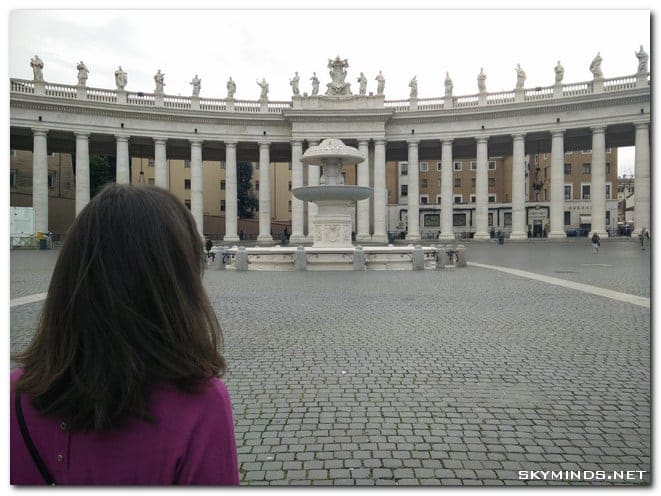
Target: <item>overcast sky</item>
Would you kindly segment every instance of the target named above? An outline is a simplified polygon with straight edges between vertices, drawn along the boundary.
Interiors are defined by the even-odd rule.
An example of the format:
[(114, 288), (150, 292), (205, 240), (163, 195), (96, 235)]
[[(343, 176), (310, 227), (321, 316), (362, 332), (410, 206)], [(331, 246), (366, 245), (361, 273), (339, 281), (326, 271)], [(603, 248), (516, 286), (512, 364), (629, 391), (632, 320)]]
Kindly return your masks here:
[(517, 62), (527, 73), (526, 87), (553, 85), (555, 64), (560, 60), (565, 69), (565, 83), (591, 80), (589, 65), (598, 51), (603, 59), (602, 69), (606, 78), (631, 75), (638, 69), (635, 53), (641, 45), (650, 53), (650, 10), (402, 10), (380, 10), (14, 10), (9, 13), (9, 69), (10, 77), (32, 79), (30, 58), (37, 53), (44, 62), (44, 78), (50, 82), (76, 84), (76, 63), (84, 61), (89, 69), (88, 87), (115, 88), (114, 73), (119, 65), (128, 73), (127, 91), (154, 92), (153, 76), (159, 68), (165, 74), (166, 94), (191, 95), (191, 79), (197, 74), (202, 80), (201, 97), (225, 98), (226, 82), (230, 75), (237, 83), (236, 99), (257, 100), (261, 91), (255, 80), (265, 77), (270, 86), (269, 100), (275, 101), (291, 99), (290, 78), (299, 71), (301, 92), (311, 92), (310, 78), (315, 71), (321, 82), (321, 94), (329, 80), (327, 61), (337, 55), (349, 61), (348, 79), (356, 93), (360, 71), (368, 78), (368, 91), (376, 91), (375, 75), (381, 70), (386, 78), (386, 100), (408, 99), (410, 78), (417, 75), (419, 98), (442, 97), (446, 71), (454, 82), (454, 95), (477, 93), (477, 76), (483, 66), (489, 92), (511, 90), (515, 87)]

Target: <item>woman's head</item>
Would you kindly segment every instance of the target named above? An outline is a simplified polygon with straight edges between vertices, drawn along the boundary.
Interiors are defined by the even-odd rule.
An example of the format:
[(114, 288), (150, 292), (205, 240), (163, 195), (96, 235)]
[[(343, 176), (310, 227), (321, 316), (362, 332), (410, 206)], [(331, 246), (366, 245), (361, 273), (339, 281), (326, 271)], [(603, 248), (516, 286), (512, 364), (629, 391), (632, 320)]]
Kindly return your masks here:
[(185, 390), (195, 390), (205, 378), (221, 374), (226, 366), (218, 351), (222, 339), (218, 323), (202, 284), (203, 245), (190, 212), (174, 195), (160, 188), (111, 184), (105, 187), (79, 214), (67, 234), (53, 273), (41, 320), (34, 340), (26, 351), (17, 357), (25, 372), (17, 387), (33, 395), (35, 405), (41, 412), (66, 417), (74, 429), (103, 430), (120, 424), (131, 416), (148, 417), (146, 403), (152, 384), (172, 383)]

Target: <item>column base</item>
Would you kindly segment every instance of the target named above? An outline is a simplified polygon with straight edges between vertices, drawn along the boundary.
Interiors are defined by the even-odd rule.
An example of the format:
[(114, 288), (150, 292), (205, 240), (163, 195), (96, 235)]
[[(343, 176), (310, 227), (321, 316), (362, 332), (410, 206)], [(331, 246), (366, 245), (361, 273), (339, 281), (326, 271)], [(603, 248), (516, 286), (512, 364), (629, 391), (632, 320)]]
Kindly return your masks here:
[(440, 233), (437, 239), (443, 241), (454, 241), (456, 240), (456, 236), (452, 233)]
[(238, 235), (234, 234), (228, 234), (223, 237), (223, 241), (228, 242), (236, 242), (240, 241), (240, 239)]
[(548, 238), (551, 239), (566, 239), (566, 233), (563, 231), (552, 231), (548, 234)]
[(386, 234), (380, 234), (374, 233), (371, 237), (371, 242), (374, 243), (380, 243), (387, 244), (388, 242), (388, 238)]
[(373, 240), (372, 239), (371, 235), (367, 234), (360, 233), (356, 235), (356, 242), (359, 243), (371, 242)]
[(266, 246), (270, 246), (275, 245), (273, 238), (270, 234), (266, 235), (258, 235), (256, 242), (259, 245)]
[(289, 239), (289, 244), (292, 245), (296, 245), (305, 243), (307, 240), (305, 236), (304, 235), (300, 235), (292, 234)]
[(480, 241), (487, 241), (491, 239), (490, 234), (486, 232), (476, 232), (474, 235), (473, 240)]
[(509, 239), (512, 241), (527, 241), (528, 239), (527, 233), (523, 232), (511, 232), (510, 235)]

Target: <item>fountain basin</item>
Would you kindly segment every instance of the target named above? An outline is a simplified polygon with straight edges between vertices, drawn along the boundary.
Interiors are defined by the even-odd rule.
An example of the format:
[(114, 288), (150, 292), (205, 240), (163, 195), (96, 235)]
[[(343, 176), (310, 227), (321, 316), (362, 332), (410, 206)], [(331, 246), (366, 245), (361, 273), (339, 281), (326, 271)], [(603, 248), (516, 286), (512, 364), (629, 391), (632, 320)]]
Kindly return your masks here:
[(297, 198), (304, 201), (310, 201), (314, 203), (326, 201), (343, 201), (341, 202), (357, 201), (369, 198), (372, 194), (372, 188), (367, 187), (344, 185), (325, 185), (321, 186), (309, 186), (296, 188), (292, 189), (292, 194)]

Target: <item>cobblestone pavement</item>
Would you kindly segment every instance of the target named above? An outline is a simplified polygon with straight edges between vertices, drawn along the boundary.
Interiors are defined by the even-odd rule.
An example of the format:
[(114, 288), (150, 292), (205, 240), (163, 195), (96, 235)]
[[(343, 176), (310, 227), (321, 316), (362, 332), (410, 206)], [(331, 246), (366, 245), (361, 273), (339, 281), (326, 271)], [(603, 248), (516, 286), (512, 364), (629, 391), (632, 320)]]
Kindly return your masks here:
[[(650, 310), (622, 302), (477, 267), (422, 272), (270, 273), (207, 271), (204, 280), (223, 328), (229, 369), (225, 380), (232, 395), (242, 484), (259, 485), (499, 485), (568, 484), (564, 481), (520, 481), (519, 470), (604, 470), (645, 470), (644, 484), (650, 482)], [(574, 267), (579, 281), (640, 295), (649, 294), (649, 258), (635, 246), (612, 242), (593, 258), (589, 248), (563, 243), (511, 245), (469, 244), (467, 259), (565, 277), (556, 271)], [(29, 340), (41, 303), (11, 308), (11, 350), (19, 349)], [(12, 277), (23, 272), (12, 252)], [(610, 481), (571, 482), (574, 484), (614, 484)], [(45, 290), (36, 275), (34, 293)], [(29, 254), (19, 260), (36, 268)], [(582, 265), (597, 259), (607, 267)], [(623, 273), (638, 271), (623, 283)]]

